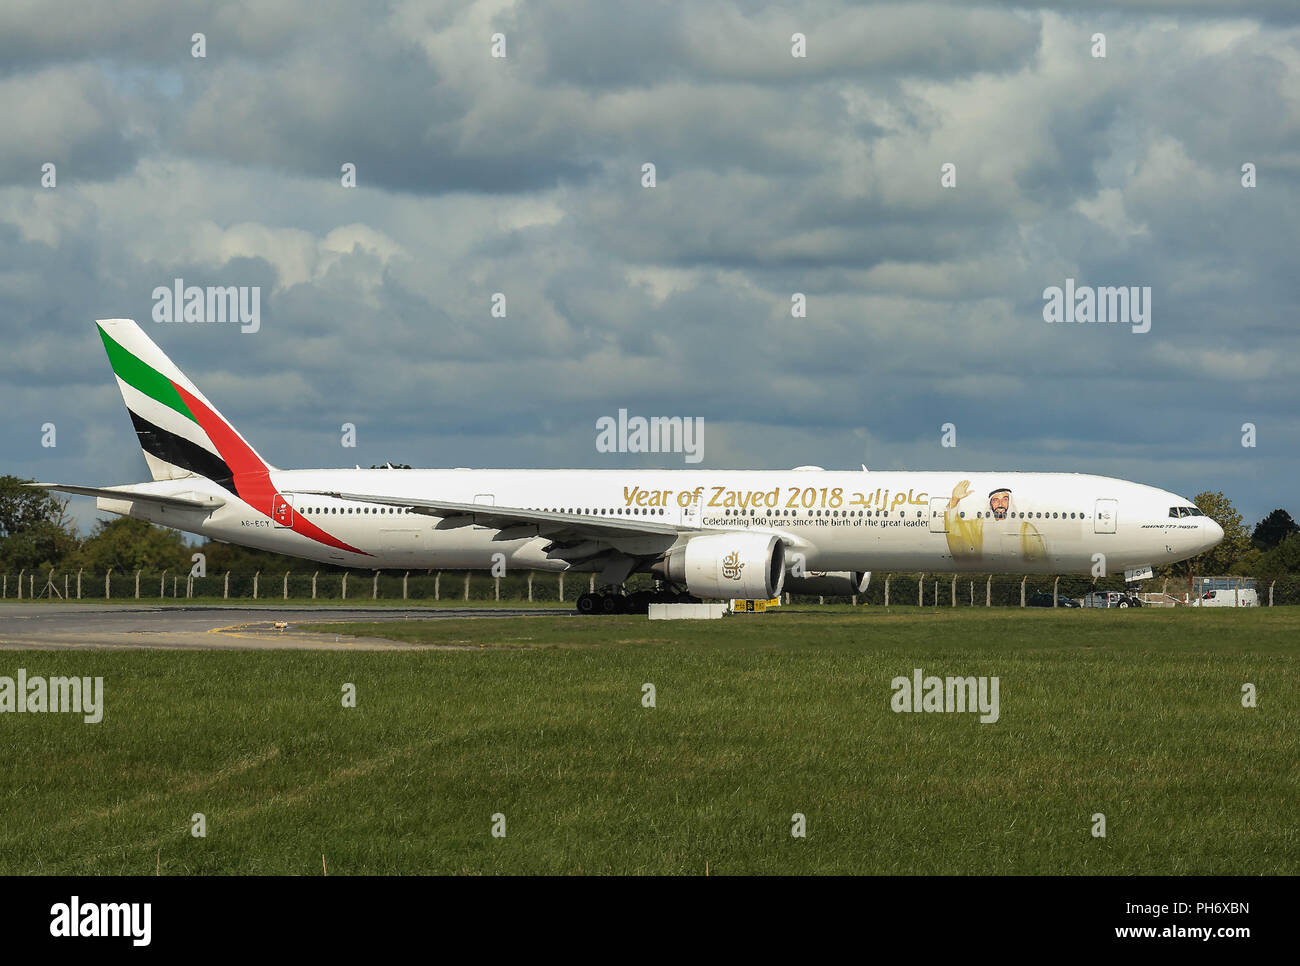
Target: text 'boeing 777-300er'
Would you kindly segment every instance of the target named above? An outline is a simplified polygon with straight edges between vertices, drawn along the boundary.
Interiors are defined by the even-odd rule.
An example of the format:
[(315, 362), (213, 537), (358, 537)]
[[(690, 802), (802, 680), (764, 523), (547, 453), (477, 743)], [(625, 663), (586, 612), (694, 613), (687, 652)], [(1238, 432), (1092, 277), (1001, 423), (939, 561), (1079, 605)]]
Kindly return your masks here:
[[(786, 591), (846, 595), (864, 590), (872, 570), (955, 573), (1090, 574), (1100, 559), (1112, 574), (1183, 560), (1218, 544), (1224, 531), (1187, 499), (1148, 485), (1084, 474), (826, 471), (812, 466), (786, 471), (647, 470), (278, 469), (268, 464), (134, 321), (99, 320), (100, 334), (154, 481), (109, 487), (34, 484), (50, 489), (97, 497), (97, 508), (228, 542), (347, 567), (367, 569), (506, 569), (595, 572), (603, 590), (580, 598), (579, 610), (611, 612), (684, 597), (767, 599)], [(622, 585), (637, 571), (655, 574), (662, 589), (629, 602)]]

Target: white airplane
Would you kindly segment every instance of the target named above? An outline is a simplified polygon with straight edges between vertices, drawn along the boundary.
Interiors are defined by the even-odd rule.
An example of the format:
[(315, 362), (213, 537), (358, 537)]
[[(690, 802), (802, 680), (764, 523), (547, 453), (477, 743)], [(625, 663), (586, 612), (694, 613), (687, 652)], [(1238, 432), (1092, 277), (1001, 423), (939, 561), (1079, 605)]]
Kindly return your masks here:
[[(769, 599), (782, 593), (851, 594), (865, 590), (872, 570), (942, 573), (1091, 574), (1100, 560), (1106, 572), (1132, 571), (1186, 559), (1219, 543), (1224, 531), (1188, 500), (1157, 487), (1083, 474), (826, 471), (814, 466), (784, 471), (657, 470), (277, 469), (266, 462), (133, 320), (115, 319), (96, 323), (154, 481), (108, 487), (41, 483), (33, 486), (96, 497), (99, 509), (250, 547), (358, 569), (506, 569), (595, 572), (603, 590), (578, 598), (580, 612), (643, 611), (650, 601), (701, 598)], [(627, 595), (622, 586), (637, 571), (658, 576), (661, 590)]]

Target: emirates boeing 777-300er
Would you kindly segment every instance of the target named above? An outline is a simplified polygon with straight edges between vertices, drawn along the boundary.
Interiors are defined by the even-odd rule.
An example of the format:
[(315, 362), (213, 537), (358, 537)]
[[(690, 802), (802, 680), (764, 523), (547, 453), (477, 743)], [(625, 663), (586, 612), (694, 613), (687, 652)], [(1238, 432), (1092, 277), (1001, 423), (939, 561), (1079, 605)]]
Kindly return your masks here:
[[(786, 591), (850, 595), (865, 589), (872, 570), (942, 573), (1085, 574), (1136, 570), (1186, 559), (1218, 544), (1224, 531), (1187, 499), (1154, 487), (1101, 476), (1067, 473), (835, 471), (806, 466), (787, 471), (664, 470), (278, 469), (268, 464), (133, 320), (100, 320), (97, 326), (152, 477), (152, 482), (103, 487), (43, 483), (42, 488), (97, 497), (97, 508), (223, 541), (351, 568), (576, 571), (597, 573), (602, 590), (578, 598), (581, 612), (643, 610), (649, 602), (691, 599), (770, 599)], [(627, 595), (624, 581), (639, 571), (659, 577), (658, 591)]]

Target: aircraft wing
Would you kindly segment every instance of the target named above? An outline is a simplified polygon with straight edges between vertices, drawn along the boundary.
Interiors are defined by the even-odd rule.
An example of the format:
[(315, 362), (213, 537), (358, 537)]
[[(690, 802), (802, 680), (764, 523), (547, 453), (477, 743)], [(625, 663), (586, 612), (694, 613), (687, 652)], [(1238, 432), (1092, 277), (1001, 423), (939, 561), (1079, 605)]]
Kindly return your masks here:
[(544, 549), (548, 557), (599, 570), (603, 583), (620, 584), (642, 559), (655, 556), (669, 549), (680, 537), (714, 531), (710, 528), (687, 527), (660, 520), (559, 513), (538, 510), (440, 500), (327, 491), (308, 491), (296, 490), (296, 494), (319, 495), (355, 502), (404, 508), (412, 512), (441, 518), (435, 527), (443, 530), (476, 525), (498, 530), (492, 540), (501, 541), (541, 537), (551, 541)]
[(538, 535), (548, 537), (570, 534), (584, 536), (591, 539), (648, 536), (676, 537), (680, 535), (710, 532), (711, 528), (689, 527), (648, 518), (616, 517), (560, 513), (529, 509), (449, 501), (327, 491), (311, 491), (295, 490), (300, 494), (327, 496), (348, 501), (405, 508), (413, 512), (443, 518), (437, 526), (442, 529), (476, 525), (504, 531), (519, 531), (514, 537)]
[(155, 503), (169, 508), (200, 510), (214, 510), (224, 505), (226, 501), (219, 497), (196, 493), (191, 496), (161, 494), (140, 490), (137, 486), (101, 487), (51, 483), (31, 483), (26, 485), (35, 488), (101, 498)]

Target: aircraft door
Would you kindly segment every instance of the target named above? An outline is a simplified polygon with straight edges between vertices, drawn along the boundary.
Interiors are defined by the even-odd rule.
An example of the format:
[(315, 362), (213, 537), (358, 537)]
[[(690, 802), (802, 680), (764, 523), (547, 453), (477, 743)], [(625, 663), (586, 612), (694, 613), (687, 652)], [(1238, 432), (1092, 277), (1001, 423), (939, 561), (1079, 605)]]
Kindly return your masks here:
[(290, 499), (293, 494), (281, 494), (277, 492), (273, 497), (272, 518), (275, 528), (279, 529), (283, 528), (292, 529), (294, 521), (294, 510)]
[(696, 527), (700, 526), (701, 516), (699, 501), (693, 499), (685, 506), (681, 506), (680, 524), (685, 527)]
[(1118, 501), (1114, 499), (1098, 499), (1095, 506), (1094, 525), (1095, 533), (1117, 533), (1118, 508)]
[(929, 502), (929, 532), (934, 533), (947, 533), (946, 516), (948, 497), (932, 497)]

